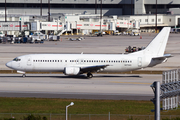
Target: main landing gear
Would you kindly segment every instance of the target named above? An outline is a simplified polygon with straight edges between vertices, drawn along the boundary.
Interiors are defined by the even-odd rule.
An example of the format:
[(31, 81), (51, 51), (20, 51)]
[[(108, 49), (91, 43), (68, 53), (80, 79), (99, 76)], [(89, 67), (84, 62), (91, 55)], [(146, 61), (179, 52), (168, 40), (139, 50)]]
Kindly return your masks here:
[(26, 76), (26, 74), (23, 74), (22, 77), (25, 78)]
[(87, 74), (87, 78), (92, 78), (93, 76), (89, 71)]

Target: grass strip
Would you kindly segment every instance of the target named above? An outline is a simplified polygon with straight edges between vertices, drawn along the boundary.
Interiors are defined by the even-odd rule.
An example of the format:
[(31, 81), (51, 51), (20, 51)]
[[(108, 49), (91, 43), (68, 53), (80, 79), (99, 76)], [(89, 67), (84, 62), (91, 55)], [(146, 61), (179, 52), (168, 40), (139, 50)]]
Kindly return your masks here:
[[(146, 115), (153, 115), (154, 113), (150, 111), (155, 108), (151, 101), (139, 101), (131, 100), (133, 101), (127, 100), (90, 100), (70, 99), (62, 99), (42, 98), (11, 98), (1, 97), (0, 100), (0, 113), (52, 113), (65, 114), (65, 106), (69, 105), (71, 103), (69, 102), (74, 102), (74, 106), (71, 106), (68, 111), (72, 114), (108, 114), (109, 112), (112, 114), (127, 114)], [(175, 109), (177, 110), (161, 111), (162, 116), (163, 115), (179, 115), (180, 111), (180, 109)]]

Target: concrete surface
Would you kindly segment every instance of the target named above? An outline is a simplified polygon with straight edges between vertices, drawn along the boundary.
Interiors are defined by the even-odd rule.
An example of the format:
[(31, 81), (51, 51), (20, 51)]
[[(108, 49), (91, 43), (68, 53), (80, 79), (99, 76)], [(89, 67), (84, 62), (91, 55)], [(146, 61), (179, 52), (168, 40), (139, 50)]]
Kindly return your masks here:
[(106, 99), (123, 100), (121, 99), (130, 100), (149, 100), (154, 97), (153, 96), (154, 94), (152, 88), (149, 86), (155, 81), (160, 81), (162, 80), (161, 75), (144, 75), (146, 74), (140, 75), (116, 75), (112, 74), (110, 75), (98, 74), (94, 74), (94, 75), (93, 79), (88, 79), (83, 75), (74, 77), (68, 76), (61, 74), (27, 74), (26, 78), (22, 78), (20, 74), (0, 74), (0, 97), (34, 97), (57, 98), (64, 98), (87, 99)]

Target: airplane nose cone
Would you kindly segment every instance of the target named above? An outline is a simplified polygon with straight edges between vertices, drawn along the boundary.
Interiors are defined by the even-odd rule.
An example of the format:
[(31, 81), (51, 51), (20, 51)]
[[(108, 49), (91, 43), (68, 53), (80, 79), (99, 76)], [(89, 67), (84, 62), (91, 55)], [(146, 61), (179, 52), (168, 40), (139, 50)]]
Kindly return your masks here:
[(12, 62), (8, 62), (7, 64), (6, 62), (6, 66), (10, 68), (12, 67)]

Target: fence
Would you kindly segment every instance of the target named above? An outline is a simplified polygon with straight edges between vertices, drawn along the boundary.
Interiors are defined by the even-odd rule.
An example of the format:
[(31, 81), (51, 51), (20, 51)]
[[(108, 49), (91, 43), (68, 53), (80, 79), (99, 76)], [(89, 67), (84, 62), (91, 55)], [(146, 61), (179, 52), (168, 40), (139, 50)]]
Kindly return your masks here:
[[(68, 116), (68, 120), (154, 120), (154, 115), (134, 115), (128, 114), (130, 115), (116, 114), (69, 114)], [(35, 116), (40, 116), (41, 118), (45, 117), (49, 120), (65, 120), (65, 114), (60, 114), (44, 113), (32, 113)], [(17, 120), (22, 120), (23, 117), (26, 116), (30, 115), (31, 113), (0, 113), (0, 120), (3, 120), (5, 118), (15, 118)], [(180, 118), (180, 115), (161, 115), (161, 119), (164, 119), (169, 118), (167, 119), (178, 118), (176, 117)]]

